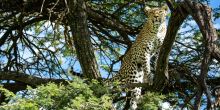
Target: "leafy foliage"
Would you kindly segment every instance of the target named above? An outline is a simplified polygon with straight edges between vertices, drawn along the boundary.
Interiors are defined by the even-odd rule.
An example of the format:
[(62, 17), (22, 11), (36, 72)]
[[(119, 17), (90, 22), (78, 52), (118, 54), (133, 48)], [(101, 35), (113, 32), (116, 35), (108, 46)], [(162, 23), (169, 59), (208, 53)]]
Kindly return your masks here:
[[(94, 95), (97, 94), (91, 89), (89, 88), (98, 87), (96, 91), (102, 91), (98, 83), (93, 83), (90, 85), (85, 84), (81, 79), (75, 78), (73, 82), (69, 82), (69, 84), (65, 86), (65, 85), (60, 84), (60, 85), (53, 84), (55, 83), (50, 83), (46, 85), (42, 85), (34, 89), (30, 87), (28, 87), (25, 97), (22, 97), (18, 95), (17, 96), (13, 98), (14, 99), (7, 104), (6, 104), (0, 107), (0, 109), (9, 110), (7, 109), (13, 110), (17, 110), (17, 109), (21, 110), (25, 110), (30, 109), (30, 110), (47, 109), (68, 110), (76, 109), (79, 110), (107, 110), (111, 107), (112, 103), (111, 99), (108, 94), (101, 93), (103, 94), (99, 96)], [(6, 89), (1, 89), (4, 90), (8, 93), (9, 93)]]
[(138, 109), (145, 110), (156, 110), (160, 107), (159, 106), (162, 102), (162, 100), (166, 98), (165, 96), (160, 94), (151, 92), (147, 92), (143, 97), (140, 104), (139, 105), (140, 108)]
[[(10, 100), (8, 103), (4, 103), (0, 108), (2, 110), (37, 110), (42, 109), (51, 110), (51, 109), (60, 110), (108, 110), (113, 107), (112, 103), (112, 99), (116, 97), (115, 95), (110, 95), (109, 90), (106, 85), (100, 84), (98, 81), (94, 80), (89, 83), (91, 84), (86, 84), (85, 81), (78, 78), (74, 78), (74, 81), (69, 83), (68, 85), (59, 84), (59, 85), (52, 83), (50, 83), (46, 85), (41, 85), (34, 89), (30, 87), (26, 88), (28, 89), (22, 93), (16, 95), (7, 90), (2, 87), (0, 88)], [(163, 101), (166, 97), (163, 95), (156, 93), (151, 92), (147, 92), (143, 97), (140, 104), (140, 109), (147, 109), (151, 110), (158, 109)], [(124, 104), (124, 101), (119, 102), (115, 103), (115, 107), (120, 108), (121, 108), (120, 103)], [(119, 84), (114, 84), (117, 85)]]

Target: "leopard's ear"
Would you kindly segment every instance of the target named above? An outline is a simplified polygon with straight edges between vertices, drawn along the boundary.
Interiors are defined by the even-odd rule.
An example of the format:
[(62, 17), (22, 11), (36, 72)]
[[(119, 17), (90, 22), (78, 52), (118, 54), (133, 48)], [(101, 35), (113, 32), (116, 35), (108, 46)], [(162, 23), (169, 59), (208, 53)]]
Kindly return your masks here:
[(148, 13), (151, 8), (148, 6), (146, 6), (144, 10), (146, 14), (147, 13)]
[(167, 10), (168, 10), (168, 6), (167, 5), (163, 5), (162, 8), (162, 9)]

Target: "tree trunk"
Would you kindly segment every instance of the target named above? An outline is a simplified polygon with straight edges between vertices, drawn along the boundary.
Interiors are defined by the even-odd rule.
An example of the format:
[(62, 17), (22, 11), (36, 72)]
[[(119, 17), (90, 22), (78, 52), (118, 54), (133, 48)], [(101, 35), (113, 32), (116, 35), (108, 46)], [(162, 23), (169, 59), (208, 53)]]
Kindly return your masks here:
[(68, 22), (69, 26), (70, 26), (73, 37), (75, 49), (76, 49), (76, 53), (82, 69), (83, 75), (87, 78), (92, 79), (96, 79), (100, 77), (102, 75), (100, 75), (97, 63), (95, 56), (94, 51), (90, 37), (89, 31), (88, 28), (86, 8), (86, 4), (85, 4), (84, 0), (68, 0), (68, 9), (69, 7)]
[[(216, 49), (214, 48), (216, 47), (214, 43), (217, 39), (217, 34), (212, 22), (211, 16), (213, 15), (211, 13), (212, 11), (210, 7), (206, 5), (193, 2), (192, 2), (189, 0), (185, 0), (184, 4), (185, 8), (190, 14), (196, 22), (198, 25), (201, 32), (203, 36), (203, 43), (205, 47), (204, 53), (203, 54), (203, 58), (201, 66), (201, 71), (199, 77), (199, 84), (200, 84), (198, 88), (202, 91), (199, 92), (203, 93), (203, 91), (206, 95), (207, 99), (207, 108), (208, 110), (212, 108), (211, 107), (212, 103), (210, 89), (209, 91), (208, 86), (206, 83), (208, 73), (209, 69), (209, 65), (212, 59), (211, 57), (212, 53), (214, 53)], [(201, 98), (197, 98), (195, 105), (194, 109), (198, 109), (199, 110), (200, 108), (199, 106)], [(201, 95), (197, 97), (202, 97), (202, 94), (199, 94)]]
[[(211, 17), (211, 8), (203, 4), (195, 2), (188, 0), (184, 0), (183, 2), (178, 5), (176, 9), (172, 10), (173, 11), (171, 15), (170, 21), (168, 27), (167, 33), (162, 46), (161, 51), (160, 51), (156, 69), (155, 80), (154, 88), (156, 88), (156, 90), (162, 90), (164, 86), (163, 86), (166, 79), (165, 79), (167, 75), (166, 75), (168, 67), (168, 59), (171, 48), (175, 39), (175, 35), (176, 35), (178, 29), (182, 23), (185, 18), (190, 14), (191, 15), (198, 25), (201, 32), (203, 36), (203, 43), (205, 47), (205, 49), (203, 55), (203, 59), (201, 65), (201, 72), (197, 81), (199, 85), (198, 86), (198, 90), (199, 90), (195, 100), (194, 108), (195, 110), (199, 110), (200, 108), (201, 102), (201, 98), (204, 91), (207, 97), (207, 109), (210, 109), (212, 104), (210, 90), (208, 90), (208, 87), (206, 83), (208, 71), (209, 69), (209, 65), (212, 59), (213, 58), (214, 58), (219, 61), (220, 60), (218, 57), (220, 54), (218, 47), (215, 43), (216, 39), (217, 41), (217, 36), (216, 31), (213, 25)], [(174, 27), (173, 29), (171, 28)]]
[(162, 91), (165, 86), (164, 85), (166, 84), (167, 80), (168, 76), (169, 77), (168, 73), (168, 69), (169, 57), (172, 47), (173, 44), (175, 40), (176, 36), (177, 33), (181, 25), (188, 15), (187, 13), (183, 12), (182, 13), (180, 8), (179, 6), (171, 13), (171, 17), (170, 17), (167, 29), (167, 32), (165, 38), (161, 47), (160, 50), (158, 59), (156, 63), (157, 63), (156, 71), (154, 81), (154, 85), (153, 87), (155, 91)]

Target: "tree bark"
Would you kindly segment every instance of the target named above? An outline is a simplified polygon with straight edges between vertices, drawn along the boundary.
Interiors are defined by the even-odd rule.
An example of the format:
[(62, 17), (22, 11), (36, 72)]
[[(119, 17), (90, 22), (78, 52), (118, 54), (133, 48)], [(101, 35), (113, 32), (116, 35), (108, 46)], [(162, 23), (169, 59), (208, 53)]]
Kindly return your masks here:
[(219, 61), (220, 52), (215, 43), (216, 39), (217, 41), (217, 36), (216, 31), (211, 20), (211, 8), (203, 4), (194, 2), (189, 0), (184, 0), (183, 2), (178, 4), (176, 9), (173, 9), (169, 23), (167, 33), (160, 51), (156, 70), (155, 81), (154, 86), (155, 90), (162, 90), (164, 86), (164, 82), (166, 81), (166, 77), (168, 76), (167, 72), (168, 68), (168, 62), (169, 54), (171, 50), (171, 48), (175, 39), (176, 34), (178, 29), (182, 23), (185, 18), (190, 14), (196, 22), (198, 25), (201, 32), (203, 36), (203, 43), (205, 47), (201, 68), (201, 71), (198, 80), (198, 88), (199, 92), (198, 92), (194, 107), (195, 110), (200, 109), (200, 105), (201, 99), (203, 92), (205, 92), (207, 97), (207, 108), (209, 109), (211, 106), (211, 95), (209, 90), (208, 89), (206, 82), (209, 66), (210, 61), (214, 58)]
[(201, 97), (203, 92), (204, 91), (207, 97), (207, 109), (211, 109), (211, 105), (212, 103), (210, 90), (208, 90), (208, 87), (206, 83), (207, 75), (208, 75), (209, 65), (212, 59), (212, 53), (214, 53), (216, 49), (214, 48), (216, 47), (214, 43), (217, 39), (217, 34), (212, 22), (211, 16), (211, 8), (206, 5), (198, 3), (193, 2), (189, 0), (185, 0), (184, 5), (183, 5), (190, 15), (191, 15), (198, 25), (201, 32), (203, 36), (203, 43), (205, 47), (205, 49), (203, 53), (203, 58), (201, 66), (201, 71), (199, 77), (199, 81), (197, 81), (201, 84), (197, 86), (200, 86), (198, 87), (201, 93), (197, 98), (194, 110), (198, 109), (199, 110), (200, 108), (200, 106), (199, 106), (201, 98), (198, 98), (199, 97)]
[(84, 0), (68, 0), (68, 6), (69, 10), (68, 19), (68, 23), (71, 29), (72, 34), (76, 51), (77, 56), (80, 63), (83, 74), (86, 78), (92, 79), (96, 79), (100, 77), (101, 77), (98, 67), (96, 59), (94, 52), (93, 46), (91, 41), (89, 32), (88, 27), (87, 19), (86, 6)]
[(177, 32), (179, 29), (181, 25), (185, 19), (188, 15), (187, 13), (181, 11), (181, 7), (177, 7), (171, 14), (171, 16), (169, 20), (167, 31), (164, 41), (160, 49), (159, 56), (157, 61), (157, 65), (156, 70), (154, 81), (154, 85), (153, 87), (155, 91), (162, 91), (167, 80), (168, 76), (168, 65), (169, 57), (171, 49), (176, 37)]
[(32, 87), (34, 87), (38, 86), (42, 84), (46, 84), (50, 82), (56, 83), (60, 83), (67, 84), (67, 80), (63, 79), (59, 79), (45, 78), (41, 78), (34, 76), (29, 75), (25, 73), (22, 73), (14, 71), (0, 71), (0, 80), (12, 80), (17, 82), (21, 82), (26, 84)]

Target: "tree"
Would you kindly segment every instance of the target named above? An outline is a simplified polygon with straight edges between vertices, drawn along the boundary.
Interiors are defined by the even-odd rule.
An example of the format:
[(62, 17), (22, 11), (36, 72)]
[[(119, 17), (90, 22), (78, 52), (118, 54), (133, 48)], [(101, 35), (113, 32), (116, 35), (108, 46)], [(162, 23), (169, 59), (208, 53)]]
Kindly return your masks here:
[[(160, 51), (155, 74), (154, 85), (151, 87), (145, 84), (129, 85), (127, 86), (144, 86), (144, 91), (159, 91), (164, 94), (172, 93), (176, 93), (178, 98), (175, 102), (179, 107), (187, 107), (197, 109), (206, 105), (209, 110), (214, 103), (211, 99), (216, 96), (211, 94), (211, 90), (216, 90), (217, 85), (220, 85), (219, 70), (220, 52), (218, 47), (219, 41), (217, 40), (220, 32), (214, 28), (212, 20), (212, 11), (209, 5), (210, 0), (203, 0), (196, 2), (185, 0), (181, 2), (175, 2), (174, 0), (146, 1), (134, 1), (114, 0), (110, 1), (106, 0), (101, 1), (91, 0), (31, 0), (27, 1), (15, 0), (14, 1), (2, 0), (0, 7), (1, 12), (0, 25), (1, 34), (0, 41), (0, 79), (3, 87), (15, 93), (22, 90), (25, 90), (27, 85), (34, 88), (42, 84), (46, 84), (50, 82), (68, 84), (66, 80), (72, 80), (67, 71), (68, 68), (72, 68), (72, 74), (81, 74), (86, 78), (90, 80), (94, 79), (98, 79), (104, 76), (110, 77), (112, 74), (117, 73), (123, 55), (131, 46), (146, 19), (143, 13), (143, 9), (145, 5), (154, 6), (159, 6), (164, 3), (168, 5), (171, 11), (169, 19), (167, 34), (162, 47)], [(219, 19), (219, 12), (220, 8), (216, 8), (213, 15), (214, 19)], [(0, 102), (4, 102), (6, 98), (1, 94)], [(188, 22), (196, 21), (196, 27)], [(120, 97), (114, 100), (119, 101)], [(205, 93), (206, 98), (202, 98)], [(183, 103), (179, 101), (184, 99)], [(202, 102), (204, 99), (207, 103)], [(187, 31), (179, 32), (187, 29)]]

